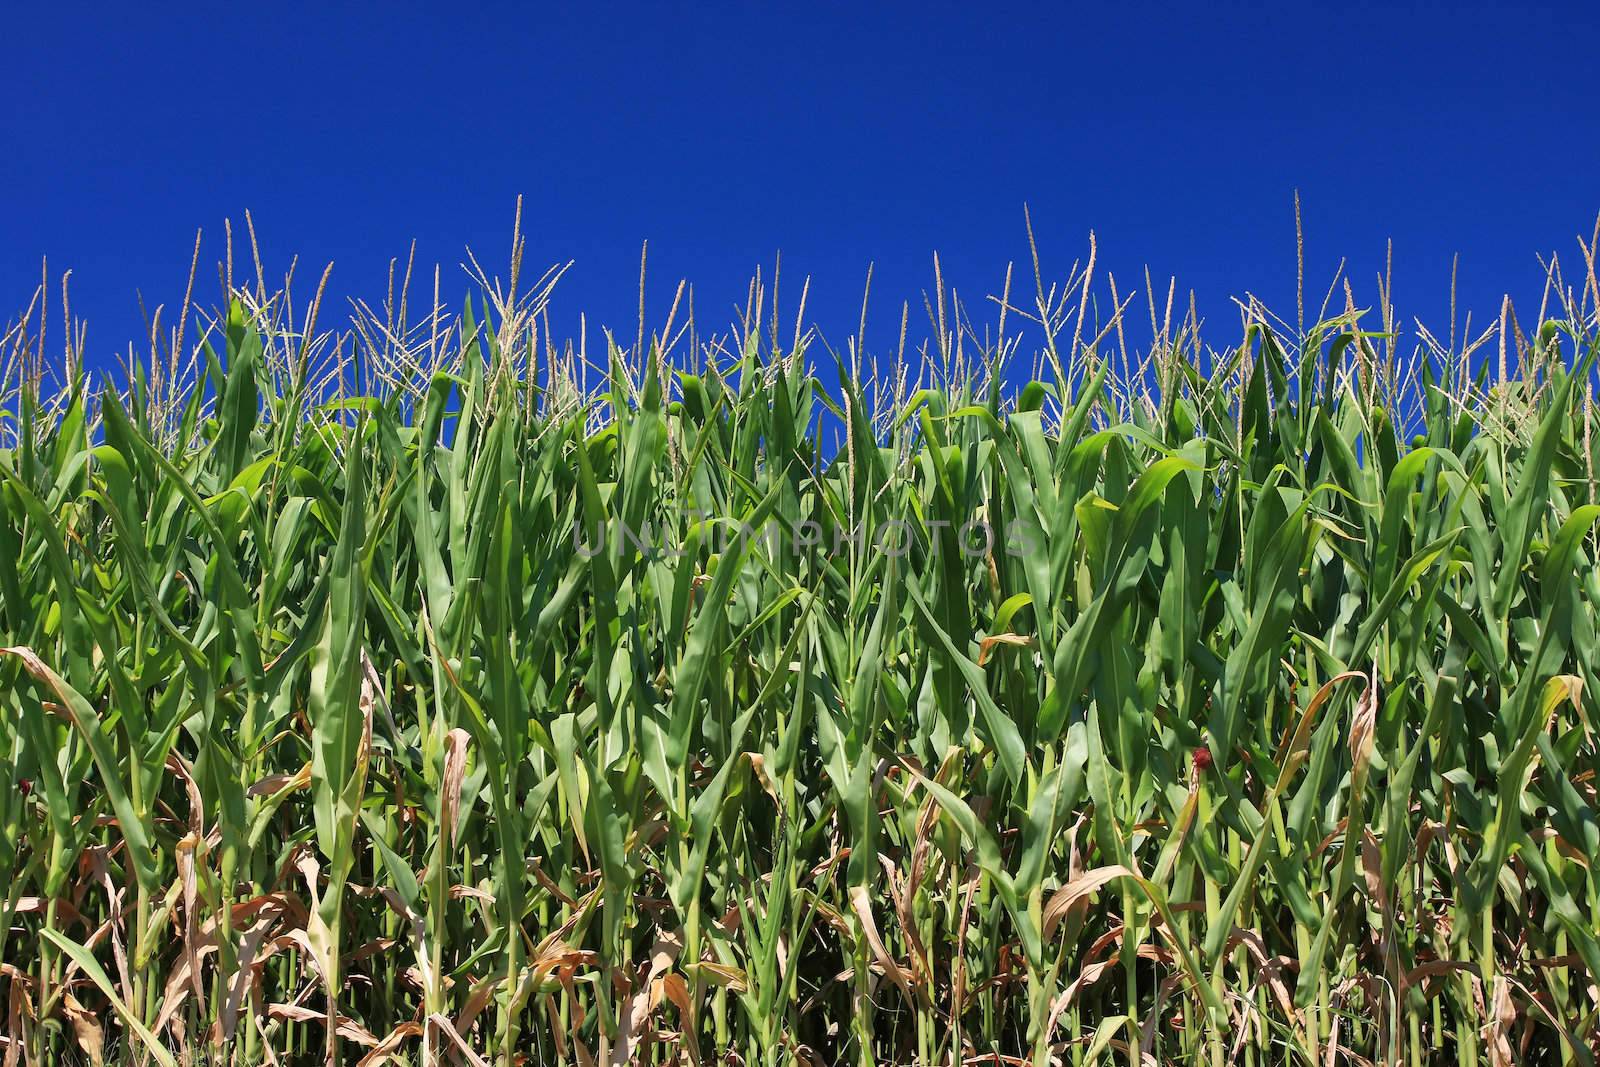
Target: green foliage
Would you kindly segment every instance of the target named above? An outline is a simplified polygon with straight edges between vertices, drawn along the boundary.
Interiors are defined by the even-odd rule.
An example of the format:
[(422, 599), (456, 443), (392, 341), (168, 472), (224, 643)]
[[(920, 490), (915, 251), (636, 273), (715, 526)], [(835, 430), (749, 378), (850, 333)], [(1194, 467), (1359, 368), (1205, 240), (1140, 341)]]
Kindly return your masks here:
[(924, 380), (884, 391), (852, 366), (826, 375), (751, 326), (675, 368), (660, 352), (608, 352), (604, 388), (585, 388), (582, 355), (550, 344), (534, 302), (495, 303), (412, 346), (403, 323), (319, 380), (311, 329), (286, 329), (278, 304), (240, 294), (204, 344), (194, 374), (90, 393), (80, 377), (52, 400), (24, 373), (0, 429), (0, 825), (6, 1049), (43, 1063), (83, 1055), (166, 1062), (187, 1046), (250, 1062), (300, 1055), (409, 1061), (877, 1063), (1160, 1061), (1595, 1062), (1600, 968), (1597, 675), (1592, 309), (1541, 329), (1508, 376), (1468, 378), (1461, 352), (1399, 373), (1393, 338), (1361, 331), (1355, 311), (1289, 338), (1254, 316), (1239, 347), (1205, 355), (1192, 330), (1158, 330), (1145, 370), (1121, 369), (1084, 336), (1058, 350), (1063, 313), (1040, 288), (1049, 377), (1005, 401), (1003, 348), (973, 363), (942, 329)]

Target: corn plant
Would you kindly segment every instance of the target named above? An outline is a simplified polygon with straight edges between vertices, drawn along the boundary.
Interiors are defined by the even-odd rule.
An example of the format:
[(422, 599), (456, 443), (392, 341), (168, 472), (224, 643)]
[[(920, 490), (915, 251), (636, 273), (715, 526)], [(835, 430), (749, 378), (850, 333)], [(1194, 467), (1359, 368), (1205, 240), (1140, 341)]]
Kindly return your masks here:
[(325, 1062), (891, 1064), (1595, 1062), (1600, 1053), (1600, 857), (1594, 367), (1600, 335), (1594, 269), (1525, 335), (1509, 306), (1491, 331), (1443, 346), (1422, 332), (1409, 354), (1388, 299), (1292, 329), (1248, 303), (1237, 336), (1219, 349), (1152, 309), (1149, 348), (1129, 353), (1127, 303), (1097, 322), (1093, 261), (1022, 308), (1006, 282), (997, 330), (982, 333), (940, 285), (922, 352), (873, 362), (858, 337), (830, 358), (800, 321), (787, 339), (761, 285), (728, 334), (665, 329), (598, 352), (552, 339), (546, 309), (558, 270), (519, 295), (520, 242), (508, 289), (485, 281), (459, 312), (407, 313), (410, 278), (345, 328), (318, 332), (319, 305), (224, 279), (223, 300), (116, 375), (91, 379), (80, 350), (47, 359), (43, 308), (9, 329), (0, 428), (0, 956), (5, 1063)]

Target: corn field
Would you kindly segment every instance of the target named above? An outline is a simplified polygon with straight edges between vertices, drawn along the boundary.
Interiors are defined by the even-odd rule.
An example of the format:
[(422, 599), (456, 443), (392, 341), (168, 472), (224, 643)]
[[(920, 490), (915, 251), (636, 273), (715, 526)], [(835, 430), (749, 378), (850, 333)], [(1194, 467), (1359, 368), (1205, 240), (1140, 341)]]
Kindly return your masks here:
[(726, 332), (704, 333), (677, 300), (660, 328), (560, 342), (549, 327), (554, 270), (528, 285), (517, 242), (507, 284), (483, 276), (456, 312), (410, 270), (331, 329), (321, 300), (235, 279), (231, 249), (214, 312), (193, 298), (113, 375), (86, 371), (81, 330), (45, 288), (6, 333), (0, 452), (0, 1012), (4, 1063), (841, 1064), (1593, 1064), (1600, 1053), (1600, 859), (1594, 362), (1600, 337), (1592, 243), (1575, 283), (1552, 269), (1539, 317), (1437, 334), (1404, 325), (1381, 278), (1376, 300), (1279, 320), (1251, 299), (1220, 348), (1159, 289), (1119, 295), (1090, 255), (1059, 284), (1003, 285), (982, 328), (941, 281), (929, 294), (926, 344), (871, 358), (861, 332), (830, 348), (761, 281)]

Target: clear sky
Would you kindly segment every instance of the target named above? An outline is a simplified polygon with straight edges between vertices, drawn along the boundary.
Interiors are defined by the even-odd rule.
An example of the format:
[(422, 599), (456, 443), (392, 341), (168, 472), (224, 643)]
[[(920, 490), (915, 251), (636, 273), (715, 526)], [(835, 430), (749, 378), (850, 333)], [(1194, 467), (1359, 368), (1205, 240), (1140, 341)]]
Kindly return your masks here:
[(700, 319), (727, 319), (752, 270), (781, 251), (787, 294), (812, 275), (811, 318), (834, 340), (853, 332), (868, 262), (876, 262), (872, 336), (890, 345), (901, 299), (919, 309), (935, 250), (965, 297), (996, 293), (1007, 261), (1027, 262), (1022, 205), (1030, 204), (1048, 272), (1062, 276), (1092, 230), (1124, 289), (1151, 273), (1197, 291), (1216, 340), (1235, 334), (1227, 296), (1251, 289), (1289, 313), (1294, 301), (1293, 190), (1304, 199), (1309, 280), (1318, 293), (1346, 255), (1364, 304), (1393, 237), (1399, 309), (1446, 327), (1451, 256), (1460, 253), (1460, 305), (1486, 324), (1504, 291), (1536, 305), (1541, 277), (1536, 254), (1557, 251), (1573, 265), (1600, 207), (1600, 3), (1537, 6), (1241, 5), (764, 5), (430, 5), (216, 5), (161, 16), (138, 5), (27, 4), (8, 12), (0, 75), (0, 317), (24, 306), (47, 254), (52, 271), (71, 267), (74, 310), (88, 319), (91, 362), (103, 363), (141, 331), (138, 300), (178, 302), (196, 229), (205, 231), (203, 300), (214, 301), (223, 219), (253, 212), (271, 271), (298, 252), (306, 280), (335, 260), (334, 293), (381, 296), (385, 265), (415, 238), (421, 261), (444, 263), (447, 292), (466, 291), (458, 265), (468, 245), (491, 267), (505, 263), (514, 198), (523, 194), (530, 264), (576, 261), (555, 302), (557, 328), (575, 331), (580, 309), (632, 337), (639, 245), (650, 240), (652, 319), (662, 313), (679, 276), (694, 282)]

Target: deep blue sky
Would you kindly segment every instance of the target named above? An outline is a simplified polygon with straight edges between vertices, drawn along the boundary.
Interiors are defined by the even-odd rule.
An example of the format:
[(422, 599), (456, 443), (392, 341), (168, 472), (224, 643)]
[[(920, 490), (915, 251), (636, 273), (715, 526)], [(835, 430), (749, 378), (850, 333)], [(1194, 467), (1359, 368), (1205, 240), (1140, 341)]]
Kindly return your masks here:
[(557, 327), (575, 331), (579, 309), (632, 337), (639, 243), (650, 240), (652, 319), (658, 323), (677, 277), (694, 282), (701, 319), (726, 319), (752, 270), (782, 250), (786, 295), (812, 274), (812, 318), (835, 340), (853, 331), (866, 267), (876, 261), (872, 335), (890, 345), (902, 298), (919, 307), (937, 249), (951, 279), (972, 299), (997, 290), (1007, 260), (1027, 261), (1021, 206), (1030, 203), (1048, 269), (1062, 275), (1092, 230), (1124, 289), (1151, 272), (1197, 290), (1217, 341), (1235, 335), (1226, 297), (1250, 288), (1293, 315), (1293, 189), (1305, 202), (1310, 280), (1318, 298), (1340, 256), (1348, 256), (1364, 304), (1392, 236), (1400, 310), (1446, 326), (1450, 257), (1459, 251), (1461, 307), (1492, 317), (1502, 291), (1536, 305), (1539, 252), (1559, 251), (1571, 266), (1600, 209), (1600, 5), (1590, 2), (1532, 8), (1445, 5), (1306, 9), (1235, 5), (1066, 7), (586, 5), (580, 14), (532, 4), (480, 12), (471, 4), (329, 10), (278, 3), (195, 9), (181, 16), (39, 3), (8, 13), (0, 85), (0, 317), (25, 304), (46, 254), (53, 270), (73, 268), (74, 310), (89, 318), (91, 361), (103, 362), (140, 332), (137, 291), (151, 303), (179, 301), (196, 227), (206, 230), (202, 299), (213, 301), (223, 219), (253, 211), (271, 270), (300, 254), (307, 283), (332, 258), (336, 293), (381, 296), (385, 264), (416, 238), (421, 261), (442, 261), (453, 297), (466, 289), (457, 265), (470, 245), (487, 266), (505, 263), (514, 198), (523, 193), (530, 265), (577, 260), (555, 303)]

